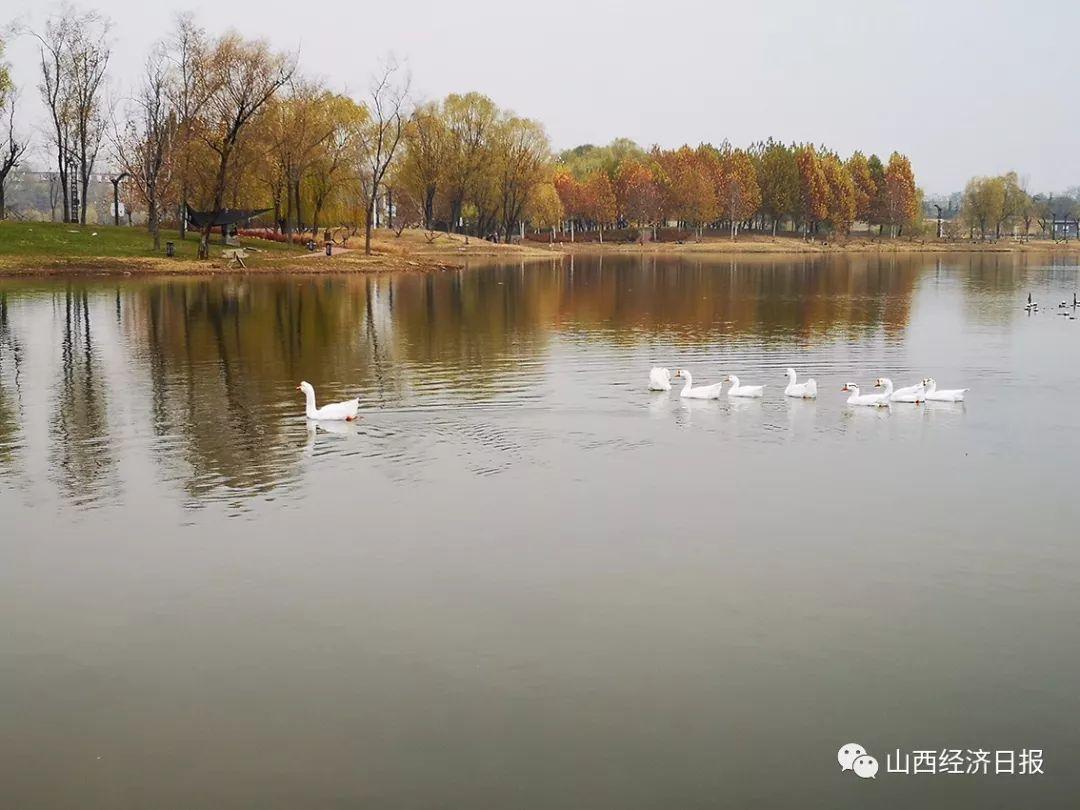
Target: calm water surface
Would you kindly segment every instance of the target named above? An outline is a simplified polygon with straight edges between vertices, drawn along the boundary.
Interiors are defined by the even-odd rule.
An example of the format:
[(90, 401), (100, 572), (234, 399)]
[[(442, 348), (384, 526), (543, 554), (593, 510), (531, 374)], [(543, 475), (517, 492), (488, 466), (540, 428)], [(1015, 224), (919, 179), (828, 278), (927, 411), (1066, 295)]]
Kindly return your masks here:
[[(833, 261), (581, 261), (399, 277), (0, 280), (0, 805), (23, 808), (348, 808), (1073, 807), (1080, 788), (1080, 557), (1076, 476), (1080, 439), (1080, 322), (1055, 313), (1077, 287), (1076, 261), (966, 257)], [(897, 749), (1045, 749), (1045, 776), (901, 776), (885, 773), (885, 753)], [(932, 374), (942, 387), (971, 387), (968, 403), (850, 410), (838, 389), (849, 379), (868, 387), (879, 374), (905, 385)], [(652, 364), (689, 368), (705, 384), (730, 373), (768, 386), (763, 402), (689, 402), (644, 390)], [(295, 384), (309, 379), (323, 400), (361, 395), (364, 419), (341, 432), (307, 425)], [(857, 740), (882, 761), (876, 781), (839, 772), (836, 749)], [(785, 366), (818, 378), (818, 402), (784, 401)], [(1044, 305), (1036, 317), (1021, 309), (1028, 290)]]

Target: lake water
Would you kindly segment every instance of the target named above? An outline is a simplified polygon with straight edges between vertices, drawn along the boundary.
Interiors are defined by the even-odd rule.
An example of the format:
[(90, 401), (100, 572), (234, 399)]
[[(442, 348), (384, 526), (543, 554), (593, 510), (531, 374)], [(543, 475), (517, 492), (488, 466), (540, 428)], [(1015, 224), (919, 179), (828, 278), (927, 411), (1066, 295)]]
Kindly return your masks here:
[[(1080, 452), (1080, 321), (1056, 314), (1077, 288), (1077, 261), (988, 255), (840, 260), (583, 260), (402, 276), (0, 280), (0, 793), (2, 806), (25, 808), (354, 808), (1074, 807), (1080, 787), (1080, 558), (1076, 463)], [(1043, 749), (1043, 775), (888, 774), (886, 752)], [(885, 375), (904, 386), (930, 374), (944, 387), (970, 387), (967, 403), (851, 410), (839, 387)], [(651, 365), (688, 368), (704, 384), (731, 374), (767, 387), (763, 401), (689, 402), (644, 390)], [(363, 419), (343, 432), (308, 427), (296, 385), (310, 380), (322, 401), (360, 395)], [(859, 742), (881, 762), (876, 780), (841, 772), (835, 753), (844, 742)], [(790, 364), (820, 384), (817, 402), (785, 401), (783, 371)], [(1029, 290), (1043, 306), (1036, 316), (1022, 309)]]

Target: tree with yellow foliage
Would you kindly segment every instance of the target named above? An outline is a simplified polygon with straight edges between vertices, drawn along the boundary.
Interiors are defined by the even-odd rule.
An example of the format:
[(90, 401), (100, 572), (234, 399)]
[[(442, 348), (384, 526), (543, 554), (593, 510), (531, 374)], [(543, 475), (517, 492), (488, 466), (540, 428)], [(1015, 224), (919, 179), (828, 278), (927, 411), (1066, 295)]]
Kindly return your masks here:
[(761, 206), (761, 194), (753, 161), (745, 151), (727, 146), (720, 152), (718, 166), (719, 171), (716, 177), (716, 187), (720, 218), (729, 220), (731, 241), (735, 241), (740, 223), (754, 216)]
[(855, 185), (852, 176), (836, 154), (830, 152), (821, 157), (821, 165), (828, 189), (827, 218), (834, 235), (839, 235), (846, 238), (855, 219), (857, 206), (857, 197)]
[(807, 234), (816, 232), (817, 224), (828, 216), (828, 184), (822, 166), (822, 162), (813, 145), (806, 144), (797, 148), (795, 153), (800, 182), (797, 206), (797, 219), (801, 220)]
[(885, 173), (885, 198), (886, 214), (892, 237), (898, 236), (905, 225), (912, 223), (915, 219), (917, 211), (917, 190), (909, 159), (898, 152), (892, 152)]
[(869, 162), (862, 152), (856, 150), (847, 162), (846, 167), (853, 183), (855, 198), (855, 220), (870, 223), (872, 215), (872, 208), (878, 192), (877, 188), (870, 170)]

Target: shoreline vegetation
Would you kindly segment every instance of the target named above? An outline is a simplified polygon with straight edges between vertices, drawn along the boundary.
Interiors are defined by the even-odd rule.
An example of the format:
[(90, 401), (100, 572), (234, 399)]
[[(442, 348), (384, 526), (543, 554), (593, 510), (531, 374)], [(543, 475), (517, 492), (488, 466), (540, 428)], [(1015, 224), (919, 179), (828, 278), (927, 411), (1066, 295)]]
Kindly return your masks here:
[[(1080, 232), (1080, 189), (1062, 195), (1029, 193), (1019, 173), (972, 178), (962, 194), (925, 199), (909, 157), (900, 151), (839, 153), (825, 145), (767, 138), (739, 147), (725, 139), (678, 146), (642, 145), (627, 138), (555, 151), (542, 122), (519, 115), (479, 92), (452, 93), (439, 100), (414, 98), (407, 68), (388, 55), (371, 74), (367, 93), (351, 95), (303, 72), (296, 54), (232, 31), (207, 32), (191, 13), (181, 13), (150, 51), (143, 71), (124, 78), (130, 93), (121, 110), (104, 101), (112, 43), (107, 15), (64, 5), (29, 33), (39, 44), (39, 99), (50, 115), (37, 136), (45, 172), (29, 172), (23, 164), (29, 140), (15, 137), (15, 85), (33, 86), (34, 75), (13, 76), (0, 58), (0, 119), (10, 122), (0, 138), (0, 216), (19, 220), (0, 230), (0, 272), (287, 272), (437, 270), (462, 266), (468, 259), (529, 260), (571, 254), (776, 254), (966, 252), (1071, 252), (1060, 239)], [(219, 233), (235, 231), (242, 237), (237, 247), (214, 244)], [(1046, 241), (1008, 240), (1005, 233), (1033, 233), (1036, 225)], [(328, 230), (335, 234), (332, 257), (323, 252)], [(10, 201), (3, 182), (12, 176)]]
[[(710, 234), (681, 241), (608, 242), (555, 240), (547, 242), (528, 240), (519, 244), (500, 243), (459, 235), (405, 228), (400, 234), (384, 229), (372, 233), (372, 254), (364, 253), (363, 234), (336, 244), (329, 258), (322, 249), (312, 252), (303, 247), (250, 237), (241, 239), (238, 246), (213, 245), (210, 261), (197, 259), (198, 239), (181, 240), (176, 232), (162, 231), (163, 240), (174, 242), (176, 256), (167, 258), (153, 251), (141, 229), (122, 226), (80, 226), (66, 223), (4, 222), (0, 224), (0, 276), (45, 276), (75, 274), (178, 275), (285, 273), (293, 274), (409, 272), (439, 272), (487, 262), (530, 262), (560, 260), (568, 256), (734, 256), (801, 255), (806, 256), (977, 253), (997, 254), (1080, 255), (1080, 241), (1026, 240), (1003, 239), (994, 241), (878, 238), (861, 233), (837, 244), (822, 240), (807, 241), (799, 237), (744, 234), (733, 241), (727, 236)], [(242, 250), (244, 267), (229, 257), (232, 250)]]

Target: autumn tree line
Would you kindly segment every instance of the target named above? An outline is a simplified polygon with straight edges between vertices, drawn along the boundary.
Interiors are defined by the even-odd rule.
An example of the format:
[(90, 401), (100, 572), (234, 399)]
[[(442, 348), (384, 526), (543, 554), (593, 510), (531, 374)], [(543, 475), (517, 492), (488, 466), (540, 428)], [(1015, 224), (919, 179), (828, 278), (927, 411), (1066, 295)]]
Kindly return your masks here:
[(563, 153), (552, 178), (571, 231), (576, 224), (601, 230), (607, 225), (657, 226), (671, 221), (700, 234), (705, 227), (724, 226), (733, 240), (742, 228), (754, 228), (776, 234), (784, 228), (809, 236), (824, 234), (845, 239), (855, 222), (864, 222), (890, 236), (900, 236), (920, 215), (920, 195), (908, 157), (894, 151), (885, 165), (877, 156), (856, 152), (845, 160), (832, 150), (810, 144), (786, 144), (771, 139), (741, 150), (726, 142), (667, 150), (656, 147), (646, 151), (631, 141), (618, 140), (606, 147), (583, 147)]
[[(166, 37), (150, 46), (142, 70), (122, 92), (110, 92), (111, 23), (102, 13), (62, 5), (40, 28), (21, 30), (38, 45), (37, 92), (48, 116), (36, 144), (54, 168), (64, 220), (86, 222), (88, 184), (94, 172), (108, 171), (126, 208), (140, 212), (158, 250), (162, 226), (175, 225), (185, 237), (189, 210), (206, 213), (199, 226), (200, 253), (207, 255), (214, 216), (229, 209), (262, 211), (258, 218), (286, 240), (309, 237), (329, 228), (363, 229), (367, 251), (375, 226), (416, 227), (505, 239), (528, 233), (555, 240), (600, 239), (617, 228), (624, 239), (674, 226), (687, 235), (722, 229), (732, 240), (745, 230), (843, 241), (858, 222), (880, 237), (914, 235), (924, 212), (910, 159), (895, 151), (886, 160), (858, 151), (846, 157), (825, 146), (765, 140), (742, 149), (727, 143), (648, 149), (622, 138), (606, 146), (586, 145), (555, 154), (542, 123), (516, 114), (477, 92), (416, 104), (410, 99), (408, 73), (392, 59), (383, 61), (359, 94), (342, 93), (299, 71), (297, 56), (233, 32), (210, 36), (189, 13), (178, 15)], [(1009, 223), (1043, 221), (1050, 205), (1025, 193), (1015, 174), (972, 180), (962, 196), (961, 212), (971, 237), (999, 234)], [(5, 177), (25, 156), (29, 140), (16, 137), (14, 84), (5, 67), (0, 72), (0, 213)]]

